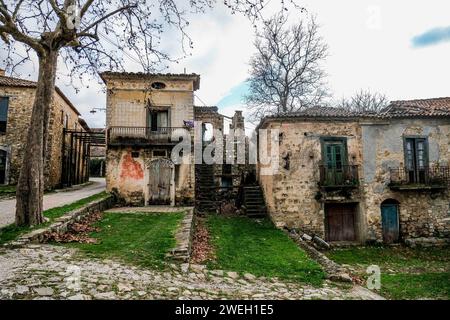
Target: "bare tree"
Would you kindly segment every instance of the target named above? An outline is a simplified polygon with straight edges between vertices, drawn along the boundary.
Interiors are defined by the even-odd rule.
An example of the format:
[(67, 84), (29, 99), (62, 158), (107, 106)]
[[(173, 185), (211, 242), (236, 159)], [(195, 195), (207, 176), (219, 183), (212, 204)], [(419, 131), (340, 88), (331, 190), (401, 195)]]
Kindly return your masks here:
[(245, 101), (249, 108), (252, 120), (257, 120), (267, 115), (294, 112), (319, 104), (327, 95), (327, 90), (324, 82), (325, 74), (320, 65), (327, 55), (327, 46), (319, 34), (319, 28), (313, 16), (307, 20), (301, 20), (296, 24), (288, 26), (288, 18), (285, 14), (280, 13), (265, 21), (261, 32), (256, 32), (256, 39), (254, 43), (256, 51), (250, 62), (249, 92), (245, 97)]
[(361, 90), (355, 93), (352, 97), (348, 98), (344, 98), (338, 103), (337, 107), (346, 109), (347, 110), (360, 113), (366, 113), (371, 112), (378, 113), (383, 111), (389, 104), (389, 100), (386, 95), (377, 92), (373, 93), (369, 90), (365, 90), (361, 89)]
[[(105, 69), (116, 71), (124, 70), (124, 57), (131, 53), (140, 58), (136, 59), (145, 72), (153, 71), (159, 62), (173, 60), (168, 54), (160, 50), (161, 35), (168, 28), (174, 27), (181, 32), (181, 46), (192, 46), (192, 42), (185, 31), (188, 22), (185, 17), (187, 12), (201, 12), (215, 4), (215, 0), (192, 0), (181, 2), (173, 0), (11, 0), (0, 0), (0, 41), (6, 44), (7, 57), (6, 62), (10, 71), (19, 63), (30, 60), (30, 53), (35, 53), (39, 62), (38, 80), (30, 125), (17, 187), (16, 225), (36, 225), (43, 222), (42, 210), (44, 185), (44, 155), (46, 149), (50, 108), (52, 101), (59, 56), (66, 65), (72, 77), (97, 76), (98, 70)], [(260, 18), (267, 1), (261, 0), (224, 1), (224, 5), (231, 9), (232, 13), (239, 12), (253, 20)], [(285, 2), (281, 1), (282, 8)]]

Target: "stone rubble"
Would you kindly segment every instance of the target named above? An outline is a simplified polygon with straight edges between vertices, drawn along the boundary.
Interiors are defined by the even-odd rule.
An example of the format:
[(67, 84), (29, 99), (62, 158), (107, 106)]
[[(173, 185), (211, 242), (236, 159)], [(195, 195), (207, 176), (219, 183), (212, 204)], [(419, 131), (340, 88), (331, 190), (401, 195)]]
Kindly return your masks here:
[(380, 298), (364, 289), (339, 286), (327, 280), (321, 287), (314, 287), (306, 284), (286, 282), (276, 278), (268, 279), (250, 274), (241, 277), (237, 272), (225, 272), (221, 270), (208, 270), (202, 266), (192, 264), (188, 271), (185, 265), (174, 265), (163, 270), (144, 269), (110, 260), (88, 259), (77, 254), (77, 250), (68, 248), (42, 244), (44, 245), (28, 245), (22, 248), (0, 250), (0, 299), (67, 299), (71, 300), (112, 299), (372, 299)]

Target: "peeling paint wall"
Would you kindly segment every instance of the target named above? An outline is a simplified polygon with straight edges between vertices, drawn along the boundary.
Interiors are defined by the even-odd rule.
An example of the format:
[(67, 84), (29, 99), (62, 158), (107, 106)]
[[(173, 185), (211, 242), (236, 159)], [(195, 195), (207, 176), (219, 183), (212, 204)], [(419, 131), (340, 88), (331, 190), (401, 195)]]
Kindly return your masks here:
[(450, 222), (445, 220), (450, 217), (449, 211), (450, 197), (448, 189), (443, 191), (393, 191), (388, 185), (390, 181), (389, 168), (405, 167), (404, 148), (404, 136), (419, 136), (428, 138), (429, 152), (429, 165), (435, 165), (448, 166), (450, 159), (450, 125), (447, 120), (431, 120), (424, 119), (406, 120), (392, 120), (388, 123), (380, 124), (374, 123), (362, 124), (364, 163), (363, 169), (364, 175), (363, 191), (365, 195), (365, 208), (367, 219), (367, 240), (382, 240), (382, 226), (380, 204), (387, 199), (394, 199), (400, 203), (399, 208), (400, 231), (402, 239), (422, 237), (450, 237)]
[[(168, 111), (169, 127), (183, 127), (186, 120), (194, 121), (194, 108), (193, 81), (183, 80), (160, 80), (167, 86), (160, 90), (151, 89), (151, 82), (160, 81), (156, 78), (152, 80), (120, 79), (114, 79), (107, 82), (107, 128), (116, 126), (133, 128), (140, 127), (148, 127), (148, 112), (147, 107), (154, 108), (163, 108)], [(106, 160), (107, 164), (106, 175), (107, 189), (116, 193), (126, 203), (136, 205), (147, 205), (149, 200), (150, 161), (162, 158), (153, 154), (154, 150), (165, 151), (167, 160), (171, 158), (172, 145), (135, 145), (131, 142), (118, 146), (108, 146)], [(194, 157), (186, 157), (182, 164), (175, 165), (174, 169), (175, 185), (175, 204), (186, 205), (194, 203), (195, 175)], [(133, 158), (132, 153), (138, 156)]]

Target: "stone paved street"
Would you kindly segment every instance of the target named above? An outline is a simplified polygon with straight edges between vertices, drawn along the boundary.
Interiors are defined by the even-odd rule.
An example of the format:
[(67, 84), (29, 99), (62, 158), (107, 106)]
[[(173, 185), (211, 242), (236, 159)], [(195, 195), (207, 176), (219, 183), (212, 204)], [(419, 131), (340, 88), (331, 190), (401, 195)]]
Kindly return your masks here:
[[(76, 186), (73, 188), (65, 190), (58, 190), (55, 192), (44, 195), (44, 210), (72, 203), (76, 201), (104, 191), (106, 186), (104, 178), (92, 178), (91, 176), (90, 181), (93, 183), (80, 187)], [(15, 218), (15, 212), (16, 200), (14, 199), (0, 201), (0, 228), (14, 222)]]
[(200, 265), (192, 265), (188, 271), (188, 264), (173, 265), (166, 271), (145, 270), (114, 261), (85, 259), (73, 249), (49, 245), (30, 245), (20, 249), (0, 249), (0, 299), (192, 299), (376, 299), (380, 297), (358, 286), (351, 288), (341, 286), (340, 288), (328, 281), (320, 288), (285, 282), (275, 279), (258, 278), (247, 273), (243, 278), (233, 272), (207, 271)]

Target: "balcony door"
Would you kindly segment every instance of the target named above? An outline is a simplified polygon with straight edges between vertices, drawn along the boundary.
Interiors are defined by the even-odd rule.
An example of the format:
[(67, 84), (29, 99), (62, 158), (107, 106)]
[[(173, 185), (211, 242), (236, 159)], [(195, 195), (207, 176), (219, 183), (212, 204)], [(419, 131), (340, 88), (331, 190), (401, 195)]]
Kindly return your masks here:
[(147, 126), (151, 132), (166, 133), (167, 133), (167, 129), (169, 121), (168, 111), (167, 110), (163, 111), (153, 111), (153, 110), (149, 112), (148, 119), (148, 126)]
[(427, 178), (428, 156), (427, 138), (405, 138), (405, 158), (407, 178), (410, 183), (426, 183)]
[(345, 140), (341, 139), (334, 139), (332, 140), (324, 140), (323, 144), (325, 163), (326, 175), (325, 179), (326, 179), (325, 183), (328, 185), (342, 185), (344, 182), (344, 167), (347, 163), (346, 154), (346, 145)]

